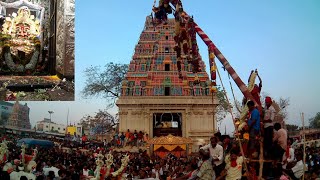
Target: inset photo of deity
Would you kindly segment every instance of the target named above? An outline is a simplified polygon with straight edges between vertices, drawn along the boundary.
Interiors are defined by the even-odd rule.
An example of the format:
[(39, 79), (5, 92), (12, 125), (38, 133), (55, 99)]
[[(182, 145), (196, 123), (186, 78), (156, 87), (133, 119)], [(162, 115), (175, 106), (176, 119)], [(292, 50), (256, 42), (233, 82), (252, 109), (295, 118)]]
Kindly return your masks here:
[(74, 101), (74, 77), (75, 57), (74, 53), (75, 41), (75, 28), (74, 24), (75, 18), (75, 0), (0, 0), (0, 101)]

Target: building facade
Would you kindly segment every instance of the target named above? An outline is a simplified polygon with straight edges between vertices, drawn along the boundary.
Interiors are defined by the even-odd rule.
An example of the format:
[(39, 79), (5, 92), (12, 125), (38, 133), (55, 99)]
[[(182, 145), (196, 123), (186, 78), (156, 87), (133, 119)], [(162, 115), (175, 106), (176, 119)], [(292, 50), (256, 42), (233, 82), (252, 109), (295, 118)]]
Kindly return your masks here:
[(13, 110), (13, 104), (8, 102), (2, 101), (0, 101), (0, 125), (6, 125), (7, 121), (8, 121), (11, 114)]
[(30, 109), (26, 103), (23, 105), (17, 101), (13, 104), (12, 108), (12, 112), (9, 117), (8, 122), (7, 120), (6, 126), (17, 127), (15, 128), (31, 129), (31, 126), (29, 116)]
[(199, 64), (202, 71), (196, 74), (192, 72), (192, 66), (186, 58), (181, 60), (181, 74), (178, 73), (176, 52), (174, 50), (175, 45), (174, 36), (175, 27), (174, 24), (174, 19), (170, 19), (166, 25), (162, 25), (154, 26), (152, 19), (147, 16), (145, 27), (135, 48), (134, 54), (130, 63), (128, 72), (125, 79), (122, 84), (122, 93), (117, 102), (119, 109), (120, 122), (119, 127), (119, 132), (125, 132), (127, 129), (141, 131), (148, 133), (150, 137), (161, 136), (170, 134), (178, 136), (189, 137), (193, 138), (195, 142), (200, 139), (209, 140), (215, 131), (216, 124), (215, 117), (215, 108), (218, 104), (217, 98), (210, 93), (210, 82), (208, 74), (205, 71), (205, 64), (201, 59)]
[(66, 132), (66, 125), (62, 124), (58, 124), (51, 121), (50, 119), (45, 118), (41, 121), (38, 121), (36, 125), (36, 130), (38, 131), (49, 132), (53, 132), (63, 134), (67, 133)]

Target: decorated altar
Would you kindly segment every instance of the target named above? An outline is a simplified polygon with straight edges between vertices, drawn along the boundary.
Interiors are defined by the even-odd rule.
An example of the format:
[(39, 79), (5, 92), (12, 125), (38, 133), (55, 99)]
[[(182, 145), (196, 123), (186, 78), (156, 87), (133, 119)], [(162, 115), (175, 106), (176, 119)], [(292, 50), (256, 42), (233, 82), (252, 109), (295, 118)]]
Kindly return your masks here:
[(1, 26), (1, 31), (0, 35), (1, 43), (0, 49), (1, 57), (0, 74), (21, 75), (41, 74), (46, 75), (49, 73), (44, 71), (48, 65), (47, 49), (48, 45), (48, 39), (43, 36), (48, 33), (48, 26), (45, 26), (46, 19), (44, 18), (45, 14), (45, 8), (49, 3), (34, 3), (23, 0), (8, 3), (6, 2), (0, 2), (0, 13), (2, 21)]
[(191, 152), (192, 144), (193, 144), (193, 140), (190, 138), (175, 136), (174, 136), (170, 134), (166, 136), (156, 137), (153, 138), (148, 141), (148, 144), (153, 145), (153, 152), (157, 155), (162, 158), (169, 154), (169, 153), (179, 157), (183, 155), (187, 155), (188, 152)]
[[(74, 8), (75, 4), (74, 0), (68, 0), (62, 1), (54, 0), (50, 1), (46, 0), (0, 0), (0, 87), (2, 91), (7, 91), (7, 96), (11, 95), (16, 98), (11, 100), (19, 99), (17, 95), (20, 91), (27, 92), (32, 92), (36, 95), (30, 94), (23, 96), (28, 98), (22, 100), (73, 100), (74, 98), (68, 99), (66, 98), (74, 96), (72, 85), (74, 77)], [(67, 88), (60, 90), (62, 88), (56, 88), (51, 91), (52, 87), (63, 87), (61, 82), (65, 77), (69, 82)], [(39, 98), (33, 96), (39, 96), (39, 88), (42, 92), (47, 91), (45, 98)], [(24, 82), (17, 80), (19, 76), (27, 77)], [(49, 81), (39, 82), (39, 80), (49, 79)], [(64, 97), (58, 98), (62, 93)], [(5, 100), (2, 96), (1, 100)], [(58, 76), (58, 81), (55, 80)]]

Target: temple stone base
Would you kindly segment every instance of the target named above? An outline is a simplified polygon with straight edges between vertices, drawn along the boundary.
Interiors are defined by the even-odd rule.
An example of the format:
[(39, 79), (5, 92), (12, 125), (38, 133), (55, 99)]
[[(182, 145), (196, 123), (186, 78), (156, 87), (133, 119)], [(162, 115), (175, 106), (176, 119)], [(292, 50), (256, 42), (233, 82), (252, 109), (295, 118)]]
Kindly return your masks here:
[(196, 151), (198, 148), (198, 142), (203, 141), (208, 142), (210, 137), (214, 134), (216, 127), (216, 121), (214, 117), (215, 109), (218, 104), (218, 100), (209, 96), (139, 96), (123, 96), (118, 99), (117, 104), (119, 108), (119, 116), (120, 120), (119, 129), (120, 132), (126, 132), (129, 128), (131, 132), (135, 130), (144, 132), (149, 134), (150, 138), (154, 137), (153, 130), (153, 113), (181, 113), (182, 117), (182, 121), (181, 128), (183, 137), (191, 137), (194, 141), (192, 151)]

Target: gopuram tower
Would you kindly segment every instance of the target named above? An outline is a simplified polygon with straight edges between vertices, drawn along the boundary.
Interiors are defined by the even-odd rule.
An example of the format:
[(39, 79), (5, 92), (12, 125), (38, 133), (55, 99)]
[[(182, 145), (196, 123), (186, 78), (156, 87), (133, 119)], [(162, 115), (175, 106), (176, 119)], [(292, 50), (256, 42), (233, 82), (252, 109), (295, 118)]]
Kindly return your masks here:
[(150, 138), (157, 136), (164, 136), (170, 134), (177, 136), (190, 137), (196, 142), (200, 139), (208, 140), (213, 134), (216, 128), (216, 122), (214, 116), (215, 108), (218, 104), (218, 100), (210, 94), (210, 82), (208, 74), (205, 71), (205, 63), (201, 60), (199, 64), (202, 71), (197, 73), (197, 75), (192, 72), (192, 67), (186, 59), (181, 62), (181, 73), (180, 78), (178, 73), (176, 52), (174, 50), (175, 45), (174, 36), (175, 30), (174, 23), (174, 19), (168, 19), (167, 24), (153, 25), (152, 17), (147, 17), (144, 29), (135, 48), (134, 54), (130, 63), (128, 72), (125, 79), (122, 83), (122, 93), (117, 102), (119, 109), (120, 122), (119, 127), (119, 132), (125, 132), (129, 129), (132, 133), (134, 130), (146, 132)]

